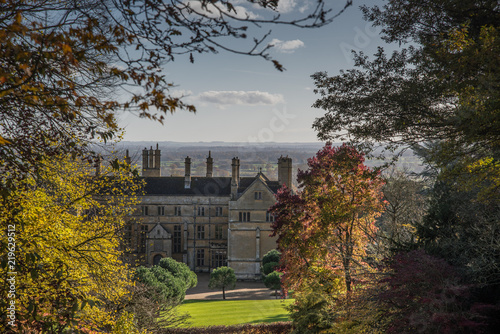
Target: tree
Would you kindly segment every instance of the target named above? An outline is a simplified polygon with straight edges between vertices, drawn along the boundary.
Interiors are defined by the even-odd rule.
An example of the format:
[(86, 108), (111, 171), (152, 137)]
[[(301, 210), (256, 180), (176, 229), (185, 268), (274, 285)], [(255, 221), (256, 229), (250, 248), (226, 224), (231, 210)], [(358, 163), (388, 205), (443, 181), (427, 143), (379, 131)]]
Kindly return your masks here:
[(264, 277), (274, 271), (279, 265), (279, 263), (277, 262), (269, 262), (265, 264), (264, 264), (261, 269), (263, 277)]
[(261, 270), (264, 277), (269, 274), (273, 272), (279, 265), (281, 253), (277, 250), (273, 249), (268, 252), (263, 256), (262, 261), (262, 266)]
[(133, 316), (133, 322), (136, 328), (143, 333), (157, 333), (169, 327), (179, 327), (185, 324), (190, 316), (187, 314), (179, 314), (177, 308), (179, 304), (175, 299), (167, 298), (152, 286), (136, 281), (134, 285), (130, 287), (129, 297), (120, 302), (120, 306), (127, 312)]
[(236, 277), (232, 268), (226, 267), (224, 266), (214, 269), (210, 275), (209, 288), (212, 289), (221, 289), (223, 293), (223, 298), (225, 301), (225, 289), (234, 289), (236, 281)]
[(154, 266), (150, 268), (142, 267), (142, 266), (136, 269), (136, 279), (141, 282), (155, 289), (158, 293), (162, 295), (164, 300), (170, 300), (174, 302), (174, 304), (180, 304), (184, 299), (186, 290), (197, 285), (197, 278), (195, 273), (191, 271), (186, 264), (178, 262), (171, 258), (163, 258), (160, 262), (158, 266)]
[(8, 255), (0, 269), (0, 308), (7, 310), (14, 302), (15, 308), (14, 320), (3, 311), (0, 319), (0, 331), (59, 333), (71, 331), (118, 331), (117, 326), (133, 326), (133, 316), (122, 311), (119, 304), (130, 297), (128, 288), (132, 285), (130, 269), (121, 261), (119, 243), (126, 216), (132, 213), (141, 184), (125, 169), (102, 168), (100, 176), (96, 176), (91, 165), (76, 159), (64, 155), (39, 161), (39, 178), (27, 178), (16, 183), (16, 190), (11, 193), (8, 200), (0, 196), (0, 220), (3, 231), (9, 231), (10, 238), (1, 238), (0, 243), (1, 254)]
[[(391, 271), (389, 275), (381, 281), (381, 285), (385, 287), (378, 289), (378, 299), (384, 309), (384, 316), (389, 320), (384, 332), (391, 333), (494, 333), (496, 328), (489, 326), (488, 322), (498, 326), (498, 315), (499, 309), (493, 305), (474, 305), (470, 302), (473, 297), (470, 290), (472, 286), (463, 284), (458, 271), (444, 260), (431, 256), (420, 249), (406, 253), (401, 253), (388, 260), (387, 264)], [(485, 310), (494, 311), (491, 315), (486, 314)]]
[(331, 140), (345, 137), (357, 144), (372, 147), (381, 143), (390, 149), (419, 145), (425, 142), (439, 142), (432, 148), (432, 159), (441, 169), (453, 174), (466, 173), (472, 184), (483, 183), (483, 198), (498, 199), (499, 175), (498, 153), (500, 139), (496, 130), (499, 119), (499, 73), (500, 63), (498, 52), (500, 48), (498, 3), (494, 0), (476, 1), (441, 0), (437, 1), (388, 1), (384, 8), (363, 6), (365, 18), (383, 28), (383, 37), (387, 42), (412, 43), (409, 47), (394, 52), (390, 57), (380, 48), (371, 62), (363, 53), (355, 54), (355, 68), (330, 77), (322, 71), (313, 75), (317, 92), (320, 96), (313, 106), (326, 110), (326, 114), (315, 121), (314, 126), (319, 132), (319, 138)]
[(188, 317), (176, 313), (176, 307), (180, 305), (185, 297), (186, 290), (197, 285), (197, 277), (195, 273), (191, 271), (186, 264), (178, 262), (171, 258), (163, 258), (158, 265), (151, 268), (141, 267), (137, 268), (135, 272), (136, 286), (132, 290), (132, 300), (127, 303), (126, 309), (131, 311), (134, 315), (139, 329), (156, 330), (167, 327), (174, 327), (178, 326), (186, 321)]
[(374, 240), (375, 229), (375, 219), (383, 209), (381, 188), (383, 183), (378, 171), (374, 171), (364, 165), (364, 156), (354, 148), (344, 144), (338, 148), (328, 144), (308, 161), (308, 170), (299, 172), (297, 177), (301, 190), (296, 194), (292, 194), (290, 189), (284, 188), (278, 192), (276, 204), (270, 209), (276, 217), (273, 227), (273, 234), (278, 236), (278, 244), (281, 251), (284, 270), (284, 284), (297, 291), (310, 278), (325, 286), (328, 281), (332, 288), (338, 288), (338, 278), (341, 273), (343, 289), (349, 294), (352, 290), (354, 284), (362, 279), (364, 273), (368, 270), (366, 248), (368, 244)]
[(485, 294), (494, 294), (500, 283), (500, 268), (497, 254), (500, 250), (500, 244), (494, 240), (500, 240), (500, 231), (497, 227), (500, 219), (500, 211), (497, 205), (486, 204), (476, 200), (478, 189), (466, 191), (458, 190), (446, 179), (438, 178), (430, 192), (429, 207), (423, 219), (422, 223), (417, 226), (416, 234), (421, 245), (429, 254), (444, 258), (462, 272), (467, 281), (485, 289)]
[(278, 298), (278, 294), (277, 290), (282, 288), (281, 287), (281, 277), (283, 274), (279, 272), (275, 271), (274, 271), (269, 274), (265, 276), (264, 281), (265, 286), (270, 289), (274, 290), (275, 292), (276, 299)]
[(279, 263), (281, 254), (278, 250), (274, 249), (272, 250), (271, 250), (264, 255), (262, 259), (262, 264), (264, 265), (268, 263)]
[[(253, 30), (268, 24), (283, 24), (299, 27), (319, 27), (331, 22), (336, 15), (320, 0), (311, 11), (296, 19), (284, 20), (278, 13), (278, 0), (245, 1), (237, 5), (227, 0), (208, 1), (106, 0), (63, 1), (43, 0), (5, 0), (0, 5), (0, 100), (0, 141), (2, 178), (1, 189), (4, 194), (10, 187), (11, 180), (37, 171), (38, 162), (45, 157), (63, 153), (79, 154), (95, 160), (94, 155), (86, 145), (99, 138), (105, 142), (117, 137), (120, 131), (116, 116), (123, 110), (162, 122), (165, 114), (179, 110), (195, 111), (195, 107), (184, 103), (181, 98), (170, 95), (170, 89), (174, 86), (161, 67), (183, 55), (193, 62), (196, 54), (215, 53), (221, 50), (263, 58), (272, 62), (279, 71), (284, 67), (269, 55), (268, 33), (247, 44), (248, 49), (235, 49), (231, 41), (244, 39), (254, 35)], [(253, 17), (245, 5), (261, 11), (258, 17)]]
[(327, 299), (326, 299), (324, 294), (316, 291), (311, 291), (310, 293), (302, 295), (295, 296), (296, 302), (289, 307), (290, 317), (292, 320), (294, 329), (293, 334), (316, 334), (324, 332), (332, 327), (331, 315), (329, 311)]
[(426, 207), (425, 185), (423, 180), (412, 177), (403, 171), (393, 169), (384, 179), (385, 183), (382, 189), (386, 206), (384, 211), (377, 221), (379, 245), (385, 248), (380, 251), (384, 253), (387, 251), (391, 252), (414, 247), (417, 241), (416, 232), (417, 228), (421, 226)]

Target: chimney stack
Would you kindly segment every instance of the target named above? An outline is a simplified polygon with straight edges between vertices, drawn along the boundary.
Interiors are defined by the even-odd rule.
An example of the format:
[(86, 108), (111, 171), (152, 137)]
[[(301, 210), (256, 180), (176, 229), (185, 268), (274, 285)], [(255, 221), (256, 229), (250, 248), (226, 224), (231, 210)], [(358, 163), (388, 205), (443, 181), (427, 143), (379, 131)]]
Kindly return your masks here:
[(144, 173), (148, 168), (149, 167), (148, 160), (148, 152), (146, 148), (144, 148), (142, 152), (142, 162), (143, 176), (145, 176)]
[(209, 151), (209, 156), (208, 156), (206, 161), (207, 167), (206, 177), (213, 177), (213, 158), (211, 156), (211, 151)]
[(287, 156), (285, 157), (281, 156), (278, 160), (278, 180), (280, 187), (284, 184), (288, 187), (290, 188), (292, 184), (292, 159)]
[(161, 177), (161, 167), (160, 169), (161, 161), (161, 154), (157, 144), (156, 150), (153, 150), (152, 145), (149, 150), (146, 148), (143, 149), (143, 156), (142, 177)]
[(184, 184), (185, 189), (187, 189), (191, 188), (191, 176), (190, 172), (191, 168), (191, 160), (188, 155), (185, 159), (185, 186)]
[(129, 151), (127, 148), (126, 153), (124, 160), (125, 164), (127, 164), (129, 167), (131, 164), (131, 159), (129, 155)]
[(240, 176), (240, 161), (237, 156), (232, 159), (232, 165), (231, 163), (232, 168), (231, 185), (231, 194), (233, 198), (236, 198), (237, 192), (239, 186)]

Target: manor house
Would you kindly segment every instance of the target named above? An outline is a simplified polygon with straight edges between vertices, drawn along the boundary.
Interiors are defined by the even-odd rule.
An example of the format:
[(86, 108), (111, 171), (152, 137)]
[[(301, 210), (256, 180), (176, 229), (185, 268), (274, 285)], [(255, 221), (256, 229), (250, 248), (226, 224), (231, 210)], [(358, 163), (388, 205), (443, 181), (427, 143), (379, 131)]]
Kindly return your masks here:
[(170, 257), (187, 264), (194, 272), (209, 272), (216, 267), (225, 266), (233, 268), (238, 279), (260, 279), (261, 258), (270, 250), (276, 248), (276, 240), (270, 236), (271, 230), (270, 226), (274, 218), (267, 210), (275, 203), (275, 193), (284, 184), (292, 186), (292, 159), (287, 157), (279, 157), (278, 162), (278, 180), (269, 180), (261, 171), (252, 177), (240, 177), (240, 160), (236, 157), (232, 159), (232, 168), (231, 177), (213, 177), (213, 159), (210, 153), (206, 159), (206, 175), (191, 175), (191, 158), (185, 157), (185, 176), (162, 176), (160, 170), (160, 159), (161, 153), (157, 145), (156, 149), (144, 149), (142, 153), (142, 178), (145, 182), (145, 193), (140, 198), (140, 205), (127, 227), (125, 239), (131, 249), (130, 256), (140, 264), (155, 265), (164, 257)]

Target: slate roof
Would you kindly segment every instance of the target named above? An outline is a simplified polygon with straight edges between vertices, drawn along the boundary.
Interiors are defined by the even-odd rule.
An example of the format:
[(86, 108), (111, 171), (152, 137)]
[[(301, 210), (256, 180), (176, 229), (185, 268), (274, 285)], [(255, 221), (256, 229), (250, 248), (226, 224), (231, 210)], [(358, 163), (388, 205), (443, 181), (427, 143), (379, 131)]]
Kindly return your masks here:
[[(207, 177), (191, 176), (191, 186), (188, 190), (184, 186), (184, 177), (171, 176), (169, 177), (142, 177), (146, 184), (144, 189), (146, 195), (189, 196), (230, 196), (231, 192), (231, 177)], [(254, 177), (244, 177), (240, 178), (240, 184), (238, 189), (238, 193), (242, 193), (258, 178), (259, 174)], [(278, 181), (269, 181), (264, 175), (264, 181), (275, 194), (280, 187)]]

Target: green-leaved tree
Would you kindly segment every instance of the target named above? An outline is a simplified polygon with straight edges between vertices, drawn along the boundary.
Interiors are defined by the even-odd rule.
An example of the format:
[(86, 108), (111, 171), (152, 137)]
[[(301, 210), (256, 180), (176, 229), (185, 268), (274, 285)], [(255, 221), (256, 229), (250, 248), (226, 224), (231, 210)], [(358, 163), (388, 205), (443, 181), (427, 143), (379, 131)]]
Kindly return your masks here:
[[(186, 290), (197, 285), (197, 277), (195, 273), (191, 271), (186, 264), (178, 262), (171, 258), (163, 258), (159, 264), (150, 268), (142, 267), (137, 268), (135, 272), (135, 278), (137, 281), (137, 286), (133, 290), (132, 300), (128, 303), (128, 307), (136, 316), (136, 321), (140, 329), (158, 330), (163, 327), (175, 327), (185, 322), (186, 318), (185, 316), (177, 314), (176, 307), (180, 305), (184, 299)], [(144, 309), (146, 305), (149, 309)]]
[(222, 290), (224, 301), (226, 298), (225, 291), (229, 289), (234, 289), (236, 281), (236, 277), (233, 269), (225, 266), (214, 269), (210, 275), (209, 288), (214, 289)]
[(281, 288), (281, 277), (283, 274), (279, 272), (275, 271), (274, 271), (266, 275), (264, 279), (264, 283), (266, 287), (275, 291), (275, 296), (277, 300), (278, 297), (278, 292)]
[(263, 256), (262, 261), (262, 265), (261, 269), (263, 276), (264, 277), (269, 274), (276, 270), (279, 266), (280, 258), (281, 254), (278, 250), (274, 249), (268, 252)]

